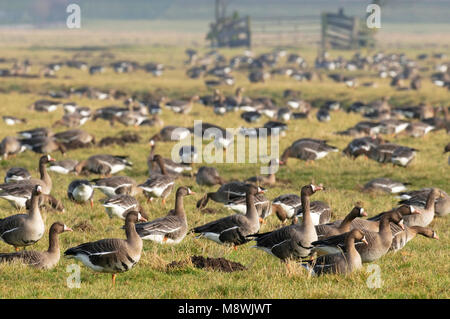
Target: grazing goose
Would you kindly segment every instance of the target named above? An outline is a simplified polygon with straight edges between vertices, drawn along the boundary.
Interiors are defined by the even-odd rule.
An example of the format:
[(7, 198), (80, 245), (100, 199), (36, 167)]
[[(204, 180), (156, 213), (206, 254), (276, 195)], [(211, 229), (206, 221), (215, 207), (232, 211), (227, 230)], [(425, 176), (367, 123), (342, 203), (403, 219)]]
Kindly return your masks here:
[(90, 202), (91, 208), (93, 208), (93, 199), (94, 189), (90, 182), (87, 180), (74, 180), (69, 184), (67, 193), (69, 199), (76, 202), (77, 203), (84, 203), (88, 201)]
[(172, 210), (165, 216), (146, 223), (140, 223), (136, 225), (136, 230), (140, 237), (145, 240), (151, 240), (161, 244), (167, 243), (168, 244), (177, 244), (183, 240), (187, 233), (188, 229), (186, 215), (183, 204), (183, 197), (194, 194), (188, 187), (179, 187), (176, 192), (175, 208)]
[(386, 144), (381, 144), (374, 148), (369, 151), (368, 157), (381, 163), (386, 163), (390, 162), (395, 165), (398, 165), (403, 167), (407, 167), (415, 157), (416, 153), (416, 149), (390, 143), (384, 143)]
[(220, 176), (216, 168), (212, 167), (203, 166), (198, 169), (198, 170), (196, 174), (196, 180), (197, 184), (201, 185), (212, 186), (219, 184), (221, 185), (225, 184), (225, 182)]
[(165, 102), (165, 107), (169, 108), (170, 109), (174, 112), (176, 113), (187, 114), (191, 111), (192, 108), (194, 103), (200, 99), (198, 95), (194, 95), (196, 96), (191, 97), (189, 101), (179, 100), (173, 100)]
[[(261, 223), (265, 223), (264, 221), (272, 212), (272, 206), (270, 201), (262, 194), (258, 194), (254, 196), (254, 203), (256, 208), (258, 212), (259, 220)], [(237, 197), (225, 204), (225, 207), (234, 211), (245, 215), (247, 210), (246, 201), (246, 197)], [(254, 185), (257, 186), (259, 185)]]
[(418, 234), (428, 238), (439, 239), (438, 235), (433, 229), (425, 227), (417, 226), (412, 226), (410, 227), (405, 225), (405, 230), (400, 232), (395, 235), (392, 241), (392, 244), (389, 250), (394, 252), (401, 249), (411, 240)]
[(321, 107), (316, 114), (316, 118), (321, 122), (329, 122), (331, 120), (331, 116), (330, 115), (329, 110), (323, 107)]
[(363, 190), (368, 192), (379, 191), (380, 191), (393, 194), (403, 192), (407, 190), (406, 186), (410, 184), (408, 183), (403, 183), (396, 181), (394, 181), (388, 178), (375, 178), (368, 182), (364, 185)]
[(260, 249), (284, 261), (288, 259), (300, 259), (310, 255), (311, 245), (312, 242), (317, 240), (317, 235), (310, 214), (310, 196), (316, 192), (323, 189), (324, 187), (311, 184), (302, 187), (301, 192), (301, 198), (303, 210), (303, 222), (300, 224), (289, 225), (270, 232), (253, 235), (257, 243), (254, 248)]
[(24, 118), (19, 118), (12, 116), (2, 116), (2, 118), (6, 125), (10, 126), (18, 124), (26, 124), (27, 122), (28, 121)]
[(47, 100), (38, 100), (28, 107), (32, 110), (38, 111), (41, 112), (51, 112), (56, 111), (56, 110), (60, 105), (61, 107), (61, 103), (57, 101)]
[(62, 155), (66, 153), (67, 149), (63, 144), (57, 141), (52, 137), (34, 137), (29, 139), (21, 139), (20, 142), (22, 146), (36, 153), (40, 154), (51, 153), (56, 151), (60, 151)]
[(138, 211), (147, 220), (148, 216), (142, 207), (134, 197), (129, 195), (116, 195), (106, 199), (103, 204), (107, 213), (110, 218), (117, 217), (124, 219), (129, 211)]
[(248, 178), (245, 182), (254, 184), (258, 186), (260, 185), (264, 186), (268, 185), (272, 185), (276, 183), (276, 179), (275, 175), (279, 168), (277, 159), (271, 159), (269, 163), (268, 175), (260, 176), (255, 176)]
[[(332, 213), (331, 208), (328, 204), (322, 201), (312, 201), (310, 204), (310, 213), (312, 221), (314, 225), (324, 224), (329, 222), (331, 218)], [(298, 219), (301, 219), (303, 215), (303, 208), (301, 205), (297, 210), (294, 217), (293, 224), (297, 223)]]
[(28, 139), (40, 137), (49, 137), (53, 136), (53, 132), (48, 128), (45, 128), (41, 127), (39, 128), (31, 129), (18, 132), (18, 134), (21, 138)]
[(146, 201), (150, 201), (154, 198), (162, 197), (162, 204), (165, 205), (165, 201), (166, 197), (170, 194), (174, 186), (175, 181), (175, 177), (169, 175), (165, 169), (163, 158), (159, 155), (155, 155), (153, 158), (153, 162), (159, 165), (162, 174), (155, 173), (142, 184), (138, 185), (143, 191), (145, 196), (149, 199)]
[(16, 138), (11, 136), (7, 136), (1, 141), (0, 146), (0, 154), (1, 158), (6, 159), (4, 160), (8, 159), (8, 156), (13, 156), (26, 150), (26, 147)]
[(29, 172), (26, 168), (18, 167), (13, 167), (8, 170), (4, 179), (5, 183), (16, 182), (24, 180), (28, 180), (32, 177), (31, 176)]
[(357, 204), (338, 226), (333, 223), (316, 225), (315, 227), (318, 239), (323, 239), (328, 237), (337, 235), (351, 231), (351, 223), (355, 218), (360, 217), (367, 216), (367, 214), (361, 206), (361, 204)]
[(111, 177), (98, 179), (94, 179), (90, 182), (95, 182), (94, 188), (98, 189), (107, 196), (110, 197), (121, 194), (134, 196), (139, 193), (139, 189), (135, 180), (127, 176), (113, 176)]
[(368, 243), (363, 232), (359, 230), (355, 229), (346, 233), (344, 241), (346, 253), (341, 252), (332, 254), (323, 255), (310, 262), (302, 264), (312, 275), (319, 275), (331, 273), (334, 274), (348, 274), (362, 268), (362, 259), (354, 244), (361, 242), (368, 246)]
[(207, 204), (210, 199), (216, 202), (223, 203), (227, 203), (231, 200), (233, 200), (237, 198), (241, 198), (245, 197), (246, 192), (247, 188), (247, 184), (243, 182), (235, 181), (223, 184), (216, 192), (207, 193), (197, 202), (196, 207), (199, 209), (203, 209)]
[(237, 214), (222, 218), (194, 228), (192, 232), (199, 234), (196, 238), (204, 237), (217, 243), (222, 244), (231, 244), (235, 249), (237, 245), (244, 244), (250, 240), (246, 237), (249, 235), (255, 234), (260, 230), (260, 225), (258, 213), (254, 203), (254, 196), (264, 191), (260, 188), (250, 184), (246, 184), (246, 215)]
[(425, 136), (427, 134), (435, 128), (433, 125), (430, 125), (424, 122), (413, 122), (408, 125), (405, 131), (408, 135), (413, 137), (416, 138)]
[(120, 156), (105, 154), (101, 154), (97, 155), (93, 155), (86, 160), (84, 160), (78, 163), (75, 168), (75, 171), (78, 175), (82, 172), (89, 172), (105, 176), (114, 174), (128, 167), (132, 166), (131, 162), (127, 160), (128, 156)]
[(136, 231), (135, 227), (136, 221), (147, 221), (138, 212), (132, 211), (127, 214), (125, 221), (125, 225), (126, 239), (118, 239), (114, 238), (85, 243), (75, 247), (67, 249), (63, 255), (67, 258), (73, 258), (80, 261), (89, 268), (97, 272), (101, 272), (112, 273), (112, 284), (115, 285), (116, 273), (126, 272), (131, 269), (140, 260), (142, 249), (142, 241)]
[[(360, 255), (363, 263), (371, 262), (377, 260), (387, 253), (392, 244), (392, 239), (397, 234), (393, 234), (391, 229), (390, 222), (394, 223), (401, 227), (402, 230), (404, 230), (402, 213), (398, 211), (393, 211), (382, 215), (379, 226), (379, 231), (377, 232), (366, 230), (361, 230), (367, 241), (367, 245), (357, 245), (356, 248)], [(329, 237), (328, 238), (312, 242), (313, 250), (320, 253), (324, 251), (327, 253), (331, 252), (334, 253), (338, 253), (343, 250), (345, 253), (345, 239), (348, 233), (338, 235)]]
[[(400, 194), (400, 198), (403, 200), (398, 203), (408, 205), (412, 205), (416, 207), (424, 208), (426, 206), (427, 198), (433, 188), (423, 188), (417, 191), (405, 192)], [(434, 204), (435, 210), (435, 214), (439, 216), (444, 216), (450, 213), (450, 196), (446, 192), (441, 189), (438, 189), (440, 194), (436, 199)]]
[(284, 223), (288, 219), (294, 218), (295, 213), (302, 204), (301, 201), (301, 197), (295, 194), (284, 194), (273, 199), (272, 204), (272, 209), (280, 220)]
[(78, 129), (72, 129), (74, 130), (69, 130), (62, 132), (54, 134), (54, 138), (59, 142), (63, 144), (66, 148), (71, 149), (86, 147), (95, 145), (95, 137), (91, 134), (85, 131)]
[(191, 135), (191, 133), (189, 129), (184, 127), (174, 126), (164, 126), (160, 131), (160, 132), (154, 135), (150, 138), (149, 142), (154, 141), (154, 142), (159, 141), (179, 141), (184, 139)]
[(52, 187), (52, 182), (51, 178), (48, 173), (46, 168), (46, 164), (55, 160), (49, 156), (51, 155), (45, 155), (40, 157), (39, 163), (40, 179), (32, 178), (11, 183), (0, 184), (0, 198), (6, 199), (8, 201), (14, 206), (18, 208), (24, 208), (27, 199), (31, 198), (32, 193), (34, 185), (40, 185), (42, 193), (47, 195), (50, 194)]
[(55, 267), (59, 261), (60, 257), (60, 251), (59, 244), (58, 235), (64, 232), (71, 231), (73, 230), (61, 222), (56, 222), (51, 225), (49, 232), (49, 245), (48, 250), (43, 252), (35, 251), (24, 251), (12, 253), (0, 253), (0, 263), (11, 262), (19, 262), (35, 268), (42, 269), (51, 269)]
[(18, 251), (18, 247), (22, 247), (34, 244), (41, 239), (44, 233), (45, 229), (44, 221), (43, 221), (39, 207), (39, 200), (42, 193), (42, 186), (36, 185), (33, 189), (31, 202), (31, 206), (27, 214), (18, 214), (7, 217), (0, 220), (0, 238), (6, 243), (15, 247), (15, 250)]
[(78, 163), (80, 163), (76, 160), (71, 159), (67, 159), (65, 160), (57, 161), (50, 163), (48, 170), (51, 171), (62, 174), (66, 175), (72, 172), (75, 172), (75, 168)]
[[(41, 194), (39, 201), (39, 208), (50, 209), (54, 211), (63, 213), (66, 211), (62, 202), (51, 195), (49, 194)], [(26, 200), (25, 205), (25, 207), (28, 211), (31, 207), (31, 203), (32, 204), (31, 198)]]
[(289, 147), (284, 151), (279, 162), (281, 165), (285, 165), (289, 157), (294, 157), (306, 161), (312, 161), (323, 158), (330, 152), (336, 152), (339, 150), (334, 147), (327, 144), (326, 141), (316, 140), (307, 138), (298, 140)]
[(375, 148), (379, 145), (384, 142), (381, 138), (377, 137), (370, 136), (366, 136), (361, 138), (357, 138), (350, 142), (347, 147), (343, 150), (343, 153), (348, 156), (355, 158), (355, 159), (361, 155), (365, 155), (367, 156), (371, 150)]

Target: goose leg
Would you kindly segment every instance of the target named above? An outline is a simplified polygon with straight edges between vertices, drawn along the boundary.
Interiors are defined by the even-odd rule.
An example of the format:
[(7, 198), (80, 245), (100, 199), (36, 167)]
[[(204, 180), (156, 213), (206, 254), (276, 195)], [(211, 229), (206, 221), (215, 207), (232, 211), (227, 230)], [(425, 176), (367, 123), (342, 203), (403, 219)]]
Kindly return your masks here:
[(165, 208), (166, 204), (165, 206), (166, 202), (165, 204), (165, 198), (162, 199), (162, 204)]
[(90, 203), (91, 208), (93, 208), (94, 204), (93, 199), (92, 200), (91, 198)]
[(19, 250), (19, 247), (14, 246), (16, 252), (20, 251)]
[(112, 283), (113, 287), (115, 287), (116, 275), (114, 272), (112, 275)]

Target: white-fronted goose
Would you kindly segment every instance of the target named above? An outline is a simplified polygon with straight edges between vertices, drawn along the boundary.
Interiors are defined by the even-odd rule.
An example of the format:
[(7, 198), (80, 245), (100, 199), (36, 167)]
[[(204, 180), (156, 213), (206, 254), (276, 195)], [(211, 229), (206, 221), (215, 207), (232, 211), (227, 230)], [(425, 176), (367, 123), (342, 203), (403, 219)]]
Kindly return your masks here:
[(0, 253), (0, 263), (11, 262), (19, 262), (35, 268), (42, 269), (50, 269), (56, 266), (59, 261), (60, 257), (60, 252), (58, 236), (60, 234), (67, 231), (71, 231), (73, 230), (61, 222), (56, 222), (51, 225), (49, 232), (49, 245), (48, 250), (43, 252), (35, 251), (24, 251), (12, 253)]
[(14, 206), (20, 208), (25, 207), (25, 203), (27, 199), (31, 198), (32, 192), (35, 185), (41, 185), (41, 192), (46, 195), (50, 194), (52, 187), (52, 182), (51, 178), (48, 173), (46, 168), (46, 164), (55, 160), (49, 156), (51, 155), (45, 155), (40, 157), (39, 163), (40, 179), (32, 178), (11, 183), (1, 184), (0, 187), (0, 198), (6, 199), (8, 201)]
[(38, 185), (33, 187), (31, 207), (27, 214), (18, 214), (10, 216), (0, 220), (0, 238), (6, 243), (15, 247), (17, 252), (18, 248), (34, 244), (42, 238), (45, 230), (45, 226), (39, 208), (39, 200), (42, 193), (42, 187)]
[(28, 130), (21, 131), (17, 133), (21, 138), (28, 139), (39, 137), (48, 137), (53, 136), (53, 132), (48, 128), (44, 128), (40, 127), (41, 128), (37, 128)]
[[(420, 214), (414, 214), (406, 216), (404, 218), (405, 225), (410, 226), (418, 226), (425, 227), (429, 225), (432, 221), (434, 217), (435, 213), (435, 201), (441, 196), (439, 191), (437, 188), (433, 188), (428, 194), (426, 201), (425, 206), (413, 206)], [(410, 200), (411, 204), (412, 206), (414, 202)]]
[(225, 182), (220, 176), (216, 168), (212, 167), (203, 166), (198, 169), (198, 170), (196, 174), (196, 183), (200, 185), (213, 186), (218, 184), (223, 185)]
[(355, 158), (359, 157), (361, 155), (365, 155), (367, 156), (371, 150), (375, 148), (379, 145), (384, 142), (381, 138), (377, 137), (370, 136), (366, 136), (361, 138), (357, 138), (351, 141), (343, 151), (344, 154), (352, 157)]
[(183, 197), (189, 195), (196, 194), (187, 187), (179, 187), (176, 193), (175, 208), (172, 210), (165, 216), (146, 223), (141, 223), (136, 225), (136, 231), (142, 239), (154, 241), (161, 244), (167, 243), (168, 244), (176, 244), (182, 241), (186, 235), (188, 229), (186, 215), (183, 204)]
[(75, 172), (75, 168), (78, 163), (80, 163), (76, 160), (71, 159), (67, 159), (65, 160), (57, 161), (50, 163), (50, 165), (48, 168), (49, 171), (51, 171), (62, 174), (66, 175), (72, 172)]
[(327, 273), (338, 274), (348, 274), (362, 268), (362, 259), (354, 244), (361, 242), (368, 246), (368, 243), (363, 232), (359, 230), (355, 229), (345, 234), (345, 253), (341, 252), (339, 253), (323, 255), (308, 263), (302, 264), (311, 274), (316, 275), (329, 274)]
[(82, 172), (90, 172), (95, 174), (104, 175), (102, 176), (114, 174), (128, 167), (132, 166), (131, 162), (127, 160), (128, 156), (121, 156), (105, 154), (101, 154), (97, 155), (93, 155), (86, 160), (81, 161), (76, 165), (75, 170), (78, 175)]
[(87, 180), (74, 180), (69, 184), (67, 193), (70, 200), (74, 201), (78, 203), (84, 203), (88, 201), (89, 201), (92, 209), (93, 205), (93, 199), (94, 189), (90, 182)]
[(323, 107), (322, 107), (317, 111), (316, 116), (317, 120), (321, 122), (329, 122), (331, 120), (331, 116), (330, 115), (329, 110)]
[(279, 161), (281, 165), (285, 165), (289, 157), (294, 157), (306, 161), (311, 161), (323, 158), (330, 152), (336, 152), (339, 150), (334, 147), (327, 144), (326, 141), (316, 140), (307, 138), (298, 140), (285, 150), (282, 155)]
[(232, 181), (224, 184), (215, 192), (211, 192), (207, 193), (198, 201), (196, 205), (199, 210), (205, 207), (210, 199), (216, 202), (223, 203), (227, 203), (231, 200), (238, 198), (244, 198), (247, 190), (247, 184), (243, 182), (236, 181)]
[[(332, 213), (331, 207), (326, 203), (322, 201), (312, 201), (310, 204), (310, 213), (313, 224), (316, 225), (327, 223), (330, 221)], [(297, 223), (298, 219), (302, 219), (303, 213), (303, 206), (300, 206), (295, 213), (293, 223)]]
[(138, 211), (147, 220), (148, 216), (142, 207), (139, 203), (133, 196), (127, 195), (116, 195), (111, 197), (110, 197), (105, 200), (102, 205), (104, 206), (107, 213), (110, 218), (116, 217), (124, 219), (129, 211)]
[(386, 143), (377, 146), (376, 148), (372, 148), (369, 152), (368, 157), (381, 163), (387, 163), (391, 162), (395, 165), (403, 166), (404, 167), (408, 166), (415, 157), (417, 149), (390, 143)]
[(38, 100), (28, 107), (32, 110), (38, 111), (41, 112), (51, 112), (56, 111), (56, 109), (62, 104), (58, 101), (48, 100)]
[(27, 122), (28, 121), (24, 118), (19, 118), (12, 116), (2, 116), (2, 118), (6, 125), (10, 126), (18, 124), (26, 124)]
[[(368, 245), (356, 245), (356, 249), (360, 254), (363, 263), (375, 261), (387, 253), (392, 244), (392, 239), (397, 234), (393, 234), (391, 229), (390, 222), (394, 223), (401, 227), (404, 231), (403, 220), (403, 215), (398, 211), (391, 211), (391, 212), (384, 214), (381, 218), (378, 232), (376, 232), (365, 230), (361, 230), (367, 241)], [(341, 250), (345, 250), (345, 238), (347, 233), (339, 235), (333, 236), (326, 239), (319, 240), (312, 243), (314, 250), (320, 252), (322, 251), (339, 253)]]
[[(178, 163), (169, 158), (162, 158), (164, 162), (164, 166), (166, 171), (169, 175), (179, 175), (185, 172), (192, 172), (192, 167), (188, 165), (182, 163)], [(154, 140), (150, 140), (149, 144), (151, 145), (151, 151), (147, 159), (147, 164), (149, 171), (150, 177), (154, 173), (162, 174), (159, 165), (155, 165), (153, 158), (155, 153), (156, 143)]]
[(180, 100), (173, 100), (165, 102), (165, 107), (169, 108), (170, 109), (174, 112), (176, 113), (187, 114), (191, 111), (192, 108), (194, 103), (199, 100), (199, 97), (200, 96), (196, 95), (192, 97), (188, 101)]
[(1, 141), (0, 146), (0, 155), (3, 159), (7, 160), (9, 156), (13, 156), (26, 150), (26, 147), (16, 138), (11, 136), (7, 136)]
[(93, 179), (92, 182), (96, 183), (93, 187), (99, 190), (107, 196), (110, 197), (121, 194), (125, 195), (129, 195), (133, 196), (139, 194), (139, 189), (135, 180), (127, 176), (114, 176), (105, 178), (97, 179)]
[(385, 134), (398, 134), (403, 131), (410, 125), (409, 122), (401, 120), (393, 119), (387, 119), (379, 122), (380, 126), (380, 133)]
[(303, 220), (301, 224), (297, 224), (286, 226), (270, 232), (254, 235), (257, 244), (252, 247), (260, 249), (284, 261), (288, 259), (300, 259), (309, 256), (312, 242), (317, 240), (317, 235), (310, 214), (310, 201), (309, 197), (318, 191), (323, 189), (323, 187), (312, 184), (301, 187), (301, 198), (303, 210)]
[(235, 247), (238, 245), (244, 244), (250, 240), (245, 236), (255, 234), (260, 230), (260, 225), (258, 213), (254, 203), (254, 196), (259, 193), (263, 192), (261, 188), (250, 184), (246, 184), (246, 205), (247, 207), (245, 215), (237, 214), (222, 218), (194, 228), (192, 232), (199, 234), (196, 238), (204, 237), (217, 243), (222, 244), (230, 244)]
[(52, 137), (34, 137), (29, 139), (21, 139), (20, 142), (22, 146), (36, 153), (42, 154), (56, 152), (54, 151), (59, 151), (63, 154), (66, 154), (67, 149), (63, 144), (57, 141)]
[(66, 146), (66, 147), (71, 149), (76, 147), (84, 147), (88, 146), (95, 145), (95, 137), (91, 134), (83, 130), (77, 129), (72, 129), (74, 130), (69, 130), (54, 134), (54, 138), (59, 142)]
[(393, 194), (403, 192), (407, 190), (406, 186), (410, 184), (408, 183), (403, 183), (387, 178), (375, 178), (365, 184), (363, 188), (364, 191), (372, 192), (373, 191), (380, 191)]
[(389, 250), (393, 251), (397, 251), (401, 249), (411, 240), (418, 234), (428, 238), (439, 239), (437, 233), (432, 229), (427, 227), (415, 226), (410, 227), (405, 225), (405, 229), (401, 232), (397, 233), (392, 240), (392, 244)]
[[(38, 203), (40, 209), (50, 209), (54, 211), (63, 213), (66, 211), (62, 202), (51, 195), (49, 194), (41, 194), (39, 201), (39, 205)], [(30, 211), (32, 202), (30, 197), (25, 203), (25, 208)]]
[(245, 182), (254, 184), (258, 186), (261, 185), (263, 186), (272, 185), (276, 183), (276, 177), (275, 175), (278, 170), (279, 166), (278, 159), (271, 159), (269, 163), (269, 170), (268, 175), (259, 176), (255, 176), (248, 178)]
[(413, 122), (408, 125), (405, 131), (408, 135), (416, 138), (425, 136), (427, 134), (432, 131), (435, 127), (426, 123), (422, 122)]
[(161, 197), (164, 206), (166, 197), (170, 194), (174, 186), (175, 181), (175, 177), (169, 175), (165, 169), (163, 158), (158, 154), (153, 157), (153, 162), (159, 165), (162, 174), (155, 173), (143, 183), (138, 186), (143, 190), (144, 194), (150, 202), (153, 198), (157, 198)]
[[(264, 194), (258, 194), (254, 196), (254, 204), (258, 212), (260, 218), (260, 222), (264, 224), (264, 220), (272, 213), (272, 205), (269, 199), (268, 200)], [(225, 204), (225, 207), (234, 211), (245, 215), (247, 210), (246, 201), (246, 197), (237, 197)], [(254, 185), (257, 186), (259, 185)]]
[(316, 225), (315, 227), (318, 239), (323, 239), (328, 237), (337, 235), (351, 231), (351, 223), (355, 218), (360, 217), (367, 216), (367, 214), (361, 206), (361, 204), (357, 204), (339, 225), (339, 226), (333, 223), (323, 224)]
[(176, 126), (170, 125), (172, 126), (166, 126), (161, 129), (160, 132), (151, 137), (149, 141), (179, 141), (184, 139), (191, 135), (191, 132), (188, 128)]
[(302, 204), (301, 201), (301, 197), (295, 194), (285, 194), (275, 198), (272, 202), (272, 209), (280, 220), (284, 222), (289, 219), (293, 218), (295, 213)]
[(136, 221), (146, 221), (138, 212), (131, 211), (127, 215), (125, 221), (125, 227), (126, 239), (104, 239), (94, 242), (88, 242), (72, 248), (67, 249), (63, 255), (67, 258), (73, 258), (80, 261), (89, 268), (97, 272), (101, 272), (112, 273), (112, 284), (115, 285), (116, 273), (125, 272), (133, 268), (136, 263), (140, 260), (142, 249), (142, 241), (136, 231), (135, 227)]
[[(423, 188), (419, 190), (401, 193), (400, 198), (403, 200), (398, 203), (408, 205), (412, 205), (416, 207), (426, 207), (427, 198), (433, 188)], [(435, 214), (439, 216), (444, 216), (450, 213), (450, 196), (446, 192), (441, 189), (438, 189), (440, 194), (436, 199), (434, 204), (435, 208)]]
[(31, 176), (29, 172), (26, 168), (18, 167), (13, 167), (8, 170), (4, 179), (5, 183), (16, 182), (23, 180), (28, 180), (32, 177)]

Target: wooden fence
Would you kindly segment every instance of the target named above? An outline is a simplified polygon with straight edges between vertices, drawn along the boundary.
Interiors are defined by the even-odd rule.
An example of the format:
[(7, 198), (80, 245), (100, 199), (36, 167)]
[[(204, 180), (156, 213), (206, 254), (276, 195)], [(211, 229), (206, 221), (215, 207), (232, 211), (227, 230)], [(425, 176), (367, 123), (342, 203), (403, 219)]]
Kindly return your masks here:
[(322, 49), (334, 48), (337, 49), (356, 49), (362, 47), (373, 47), (375, 43), (372, 30), (367, 28), (365, 22), (359, 17), (355, 17), (345, 16), (342, 9), (337, 13), (322, 13)]

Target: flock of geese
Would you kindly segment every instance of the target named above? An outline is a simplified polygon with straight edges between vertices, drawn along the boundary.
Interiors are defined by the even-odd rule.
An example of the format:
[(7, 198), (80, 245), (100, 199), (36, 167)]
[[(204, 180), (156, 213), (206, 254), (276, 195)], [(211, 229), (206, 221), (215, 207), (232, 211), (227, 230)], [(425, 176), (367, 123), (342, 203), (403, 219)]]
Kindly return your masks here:
[[(34, 178), (24, 167), (10, 167), (0, 187), (0, 198), (8, 201), (15, 208), (26, 209), (27, 213), (11, 215), (0, 220), (0, 237), (3, 242), (14, 247), (15, 252), (0, 254), (0, 262), (20, 262), (34, 267), (48, 269), (55, 267), (60, 259), (58, 235), (73, 230), (60, 221), (50, 225), (48, 250), (43, 252), (24, 249), (42, 239), (46, 228), (41, 213), (42, 208), (64, 211), (63, 203), (51, 195), (53, 185), (50, 173), (83, 175), (98, 174), (98, 179), (74, 179), (67, 187), (67, 197), (78, 204), (88, 203), (92, 206), (95, 189), (107, 196), (102, 202), (108, 217), (124, 219), (125, 239), (107, 238), (65, 249), (64, 257), (77, 259), (93, 271), (111, 273), (113, 285), (117, 274), (131, 270), (140, 260), (144, 239), (161, 244), (179, 244), (189, 233), (222, 245), (239, 246), (253, 241), (255, 247), (289, 264), (291, 260), (300, 262), (312, 275), (329, 273), (348, 274), (362, 267), (363, 263), (376, 261), (390, 251), (398, 251), (417, 235), (438, 239), (438, 235), (429, 226), (435, 216), (446, 216), (450, 211), (450, 196), (443, 190), (432, 187), (408, 192), (406, 184), (383, 177), (372, 180), (362, 187), (364, 191), (379, 191), (400, 195), (399, 206), (369, 218), (361, 203), (357, 203), (344, 219), (332, 221), (332, 209), (326, 202), (309, 200), (315, 193), (326, 190), (323, 185), (313, 183), (302, 186), (298, 194), (283, 194), (269, 201), (265, 192), (276, 183), (276, 168), (285, 165), (290, 158), (312, 162), (339, 150), (326, 141), (313, 138), (300, 138), (284, 150), (279, 159), (271, 158), (268, 175), (254, 176), (242, 181), (226, 181), (213, 166), (202, 166), (195, 172), (192, 164), (199, 154), (195, 147), (182, 147), (179, 151), (180, 162), (156, 153), (157, 146), (173, 139), (181, 140), (199, 131), (204, 135), (211, 127), (223, 132), (223, 128), (203, 121), (199, 127), (164, 126), (158, 116), (164, 107), (176, 114), (188, 114), (196, 102), (212, 108), (217, 116), (233, 111), (240, 111), (242, 119), (248, 123), (257, 122), (263, 115), (271, 119), (262, 127), (271, 129), (269, 134), (286, 134), (288, 121), (309, 118), (312, 105), (301, 98), (300, 92), (289, 90), (284, 91), (286, 107), (279, 107), (268, 97), (245, 97), (243, 88), (237, 88), (235, 96), (225, 96), (216, 88), (213, 95), (192, 97), (185, 100), (171, 100), (166, 97), (142, 100), (136, 97), (125, 97), (125, 107), (107, 106), (94, 111), (71, 102), (66, 103), (50, 100), (37, 100), (30, 108), (37, 112), (53, 112), (63, 105), (65, 116), (52, 126), (69, 126), (67, 131), (54, 133), (52, 128), (42, 127), (20, 131), (16, 136), (5, 136), (0, 145), (0, 154), (5, 159), (10, 159), (27, 150), (42, 154), (38, 164), (40, 178)], [(360, 113), (367, 119), (337, 134), (355, 137), (342, 152), (351, 157), (365, 156), (376, 161), (406, 167), (416, 156), (416, 149), (386, 141), (383, 134), (405, 134), (417, 138), (440, 129), (450, 131), (447, 107), (432, 107), (426, 104), (393, 108), (387, 97), (370, 103), (354, 102), (347, 111)], [(64, 154), (73, 149), (98, 146), (94, 136), (78, 128), (88, 121), (102, 119), (114, 126), (117, 122), (127, 126), (163, 126), (160, 131), (149, 138), (150, 153), (147, 160), (149, 176), (142, 184), (125, 175), (114, 175), (134, 166), (127, 156), (97, 154), (82, 160), (66, 159), (58, 162), (48, 154), (58, 151)], [(232, 69), (250, 68), (250, 78), (267, 80), (264, 69), (272, 66), (271, 74), (297, 74), (298, 78), (309, 80), (304, 59), (298, 56), (290, 55), (288, 61), (298, 67), (295, 71), (275, 67), (282, 55), (278, 50), (252, 59), (248, 54), (232, 58), (227, 65), (219, 54), (208, 54), (202, 61), (194, 50), (188, 50), (189, 77), (216, 75), (219, 83), (208, 82), (208, 86), (216, 86), (231, 78)], [(181, 176), (195, 180), (198, 185), (210, 187), (220, 185), (217, 190), (200, 196), (195, 207), (203, 212), (210, 200), (221, 204), (236, 213), (190, 229), (183, 203), (184, 196), (196, 195), (190, 187), (177, 185), (175, 193), (175, 207), (163, 217), (152, 220), (136, 197), (141, 194), (150, 202), (161, 198), (163, 207)], [(316, 59), (316, 69), (377, 69), (382, 77), (399, 78), (396, 83), (412, 77), (415, 89), (419, 89), (417, 65), (404, 56), (382, 55), (367, 57), (356, 55), (350, 60), (329, 60), (328, 55)], [(340, 109), (339, 101), (327, 101), (316, 114), (319, 121), (329, 121), (331, 113)], [(284, 223), (280, 228), (262, 233), (259, 228), (272, 213)], [(5, 125), (26, 125), (27, 120), (4, 115)], [(226, 149), (232, 142), (225, 137), (214, 140), (216, 146)], [(119, 72), (133, 72), (137, 65), (127, 68), (123, 62)], [(71, 90), (51, 96), (69, 97), (76, 90)], [(216, 64), (210, 70), (203, 60), (215, 60)], [(103, 71), (91, 67), (91, 76)], [(335, 75), (334, 80), (347, 83), (351, 79), (339, 79)], [(126, 138), (122, 143), (137, 142), (132, 138)], [(241, 127), (239, 133), (248, 134), (247, 128)], [(162, 76), (162, 67), (154, 67), (161, 72), (154, 75)], [(444, 148), (444, 153), (450, 151), (450, 144)]]

